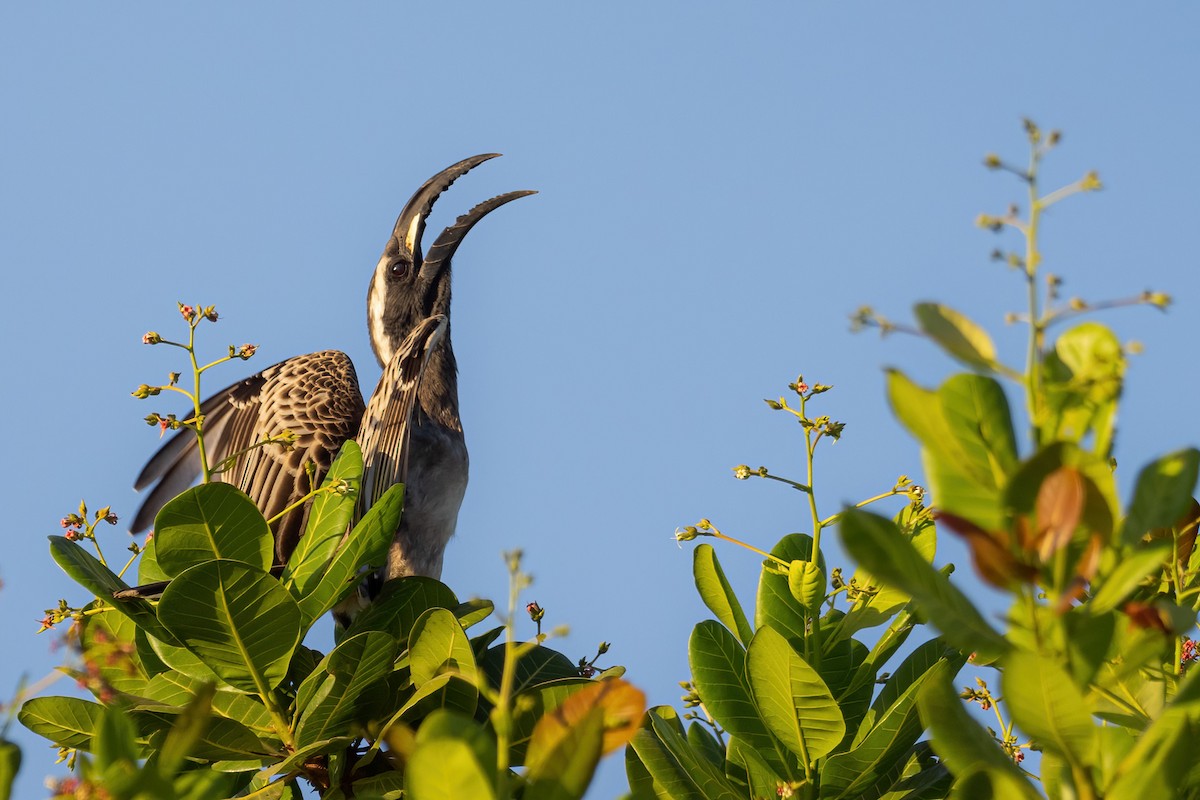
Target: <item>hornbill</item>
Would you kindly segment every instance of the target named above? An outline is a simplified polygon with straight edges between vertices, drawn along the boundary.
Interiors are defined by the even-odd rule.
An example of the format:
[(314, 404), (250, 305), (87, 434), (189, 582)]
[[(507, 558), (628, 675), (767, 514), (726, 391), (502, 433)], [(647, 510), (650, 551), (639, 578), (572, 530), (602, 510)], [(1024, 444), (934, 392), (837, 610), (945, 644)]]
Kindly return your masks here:
[[(384, 373), (368, 403), (364, 403), (351, 359), (340, 351), (328, 350), (287, 359), (225, 389), (201, 403), (206, 450), (214, 465), (240, 452), (230, 468), (215, 476), (244, 490), (270, 520), (318, 486), (343, 442), (355, 436), (364, 452), (364, 472), (357, 513), (364, 513), (392, 484), (406, 483), (404, 510), (381, 579), (413, 574), (440, 578), (444, 548), (453, 533), (467, 481), (468, 457), (459, 414), (456, 363), (450, 339), (451, 259), (469, 230), (488, 213), (533, 191), (506, 192), (477, 205), (444, 230), (425, 254), (421, 249), (426, 220), (436, 200), (458, 177), (499, 154), (484, 154), (462, 160), (427, 180), (405, 205), (375, 269), (368, 294), (367, 315), (371, 346)], [(149, 528), (162, 505), (192, 484), (201, 472), (195, 434), (184, 429), (167, 442), (146, 465), (134, 484), (138, 491), (153, 486), (130, 527), (134, 533)], [(286, 514), (273, 525), (277, 564), (286, 563), (303, 532), (308, 512), (307, 505)], [(296, 437), (293, 449), (251, 445), (288, 430)]]

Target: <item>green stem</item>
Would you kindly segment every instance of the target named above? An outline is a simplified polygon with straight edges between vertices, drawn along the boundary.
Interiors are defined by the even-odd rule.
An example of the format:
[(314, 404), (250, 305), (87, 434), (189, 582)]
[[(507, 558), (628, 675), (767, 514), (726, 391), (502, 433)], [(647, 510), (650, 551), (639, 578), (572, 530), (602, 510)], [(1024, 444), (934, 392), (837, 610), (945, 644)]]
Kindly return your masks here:
[(1027, 361), (1026, 389), (1028, 414), (1030, 418), (1031, 438), (1036, 448), (1041, 445), (1041, 440), (1039, 424), (1041, 420), (1042, 354), (1044, 346), (1045, 322), (1041, 317), (1037, 280), (1040, 255), (1038, 248), (1038, 233), (1042, 206), (1039, 200), (1037, 187), (1038, 151), (1034, 143), (1027, 180), (1030, 209), (1028, 225), (1024, 231), (1026, 242), (1025, 267), (1030, 328)]
[[(854, 504), (853, 508), (862, 508), (868, 505), (906, 492), (894, 488), (893, 489), (858, 502)], [(822, 528), (832, 525), (843, 516), (845, 512), (838, 512), (833, 515), (820, 521), (819, 526)]]
[[(806, 456), (806, 476), (809, 489), (806, 493), (810, 511), (813, 529), (812, 563), (819, 563), (822, 522), (818, 511), (814, 490), (814, 454), (816, 443), (812, 434), (812, 427), (804, 426), (804, 433)], [(810, 665), (819, 671), (821, 663), (821, 620), (819, 612), (811, 616), (812, 624), (811, 636), (805, 636), (805, 649)], [(807, 398), (801, 394), (801, 414), (805, 414)], [(811, 767), (806, 764), (806, 777)]]
[(201, 403), (201, 368), (198, 363), (195, 351), (195, 339), (196, 321), (189, 323), (189, 340), (187, 348), (193, 371), (194, 385), (195, 392), (192, 396), (194, 412), (195, 426), (201, 469), (202, 483), (210, 483), (212, 479), (203, 434), (203, 425)]

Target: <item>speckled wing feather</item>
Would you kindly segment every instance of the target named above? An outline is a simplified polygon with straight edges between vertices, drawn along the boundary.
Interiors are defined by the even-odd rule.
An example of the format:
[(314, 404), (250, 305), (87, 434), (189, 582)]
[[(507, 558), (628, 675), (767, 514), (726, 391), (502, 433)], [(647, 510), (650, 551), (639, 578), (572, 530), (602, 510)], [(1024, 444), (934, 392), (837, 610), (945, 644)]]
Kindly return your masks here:
[[(311, 463), (314, 468), (313, 480), (318, 486), (341, 445), (358, 431), (365, 407), (351, 360), (341, 351), (329, 350), (287, 359), (219, 392), (203, 402), (206, 452), (213, 467), (235, 455), (236, 459), (215, 478), (235, 485), (249, 495), (270, 520), (313, 488), (304, 464)], [(193, 432), (181, 430), (149, 461), (134, 484), (138, 490), (153, 486), (130, 528), (135, 532), (148, 528), (162, 505), (192, 484), (200, 475), (199, 452)], [(286, 562), (303, 531), (307, 509), (296, 509), (274, 524), (277, 560)], [(275, 443), (248, 449), (265, 439), (278, 436), (286, 430), (296, 436), (291, 450)]]
[(361, 428), (357, 438), (364, 454), (364, 475), (359, 504), (360, 513), (365, 512), (394, 484), (407, 482), (407, 473), (412, 420), (421, 379), (430, 353), (442, 338), (447, 326), (447, 317), (435, 315), (424, 320), (415, 327), (387, 365), (363, 415)]

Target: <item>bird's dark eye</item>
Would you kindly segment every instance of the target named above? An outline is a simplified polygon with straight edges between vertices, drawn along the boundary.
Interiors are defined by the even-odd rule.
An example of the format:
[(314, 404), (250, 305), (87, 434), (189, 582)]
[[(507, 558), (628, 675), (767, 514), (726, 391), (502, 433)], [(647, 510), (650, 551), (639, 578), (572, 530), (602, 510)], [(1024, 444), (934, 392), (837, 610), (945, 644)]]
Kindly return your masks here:
[(411, 261), (403, 258), (397, 258), (390, 263), (390, 275), (394, 278), (403, 278), (408, 276), (412, 266)]

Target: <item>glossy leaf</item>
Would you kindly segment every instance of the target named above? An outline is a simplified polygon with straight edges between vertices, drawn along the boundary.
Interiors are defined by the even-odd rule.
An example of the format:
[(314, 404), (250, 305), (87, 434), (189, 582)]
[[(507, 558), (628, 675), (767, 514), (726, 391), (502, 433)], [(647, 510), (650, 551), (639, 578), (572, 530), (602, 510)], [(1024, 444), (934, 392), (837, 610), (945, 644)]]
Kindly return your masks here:
[(901, 534), (891, 520), (864, 511), (848, 510), (844, 515), (840, 528), (844, 545), (852, 557), (878, 577), (910, 594), (921, 610), (936, 625), (948, 642), (966, 652), (977, 651), (981, 657), (991, 659), (1006, 651), (1009, 645), (988, 623), (964, 595), (926, 561)]
[(388, 489), (354, 527), (332, 556), (324, 572), (308, 594), (298, 601), (306, 625), (326, 613), (357, 588), (360, 570), (365, 567), (380, 567), (384, 565), (388, 551), (399, 523), (404, 494), (403, 484), (396, 484)]
[(300, 638), (301, 630), (300, 612), (290, 594), (266, 572), (240, 562), (217, 560), (196, 565), (176, 577), (165, 590), (158, 606), (159, 616), (168, 629), (224, 681), (234, 688), (263, 695), (278, 686), (287, 674), (288, 664)]
[(1134, 495), (1121, 529), (1121, 542), (1127, 545), (1134, 544), (1145, 534), (1155, 528), (1169, 527), (1184, 515), (1190, 508), (1200, 466), (1200, 450), (1189, 448), (1159, 458), (1142, 469), (1138, 476)]
[(647, 712), (645, 725), (634, 737), (632, 746), (656, 783), (664, 788), (672, 800), (679, 798), (687, 800), (740, 800), (737, 790), (721, 770), (691, 749), (672, 710), (668, 708), (658, 707)]
[(728, 741), (726, 769), (729, 776), (745, 784), (748, 789), (750, 797), (769, 797), (776, 793), (780, 785), (786, 782), (767, 762), (758, 751), (742, 743), (740, 739), (733, 738)]
[[(542, 684), (563, 679), (576, 678), (580, 677), (579, 667), (562, 654), (548, 647), (538, 646), (525, 653), (517, 663), (515, 675), (514, 692), (520, 693)], [(490, 648), (480, 663), (485, 673), (495, 687), (501, 684), (506, 645), (500, 644)]]
[(747, 650), (746, 665), (753, 698), (763, 721), (774, 736), (805, 763), (811, 764), (831, 752), (845, 735), (845, 723), (839, 707), (819, 674), (796, 653), (781, 634), (767, 626), (756, 633)]
[[(795, 644), (801, 642), (806, 634), (808, 613), (793, 599), (786, 575), (780, 574), (764, 565), (758, 584), (755, 628), (759, 629), (769, 624)], [(812, 537), (806, 534), (794, 533), (783, 537), (771, 550), (771, 554), (787, 563), (797, 560), (806, 561), (813, 560)], [(822, 571), (827, 573), (823, 556), (817, 555), (816, 562)]]
[(194, 565), (215, 559), (239, 561), (267, 570), (271, 566), (274, 555), (274, 541), (266, 520), (253, 502), (246, 494), (229, 483), (213, 482), (192, 487), (166, 503), (155, 518), (155, 550), (158, 567), (168, 576), (175, 577)]
[(350, 636), (370, 630), (380, 630), (406, 641), (417, 619), (428, 610), (434, 608), (457, 609), (460, 604), (453, 591), (437, 580), (423, 576), (409, 576), (386, 582), (378, 596), (357, 615), (345, 635)]
[(486, 800), (498, 796), (495, 784), (496, 744), (489, 731), (468, 716), (448, 711), (436, 711), (427, 719), (417, 732), (416, 746), (408, 762), (405, 778), (406, 796), (414, 800), (460, 800), (467, 798)]
[(361, 715), (371, 718), (371, 698), (366, 691), (372, 684), (385, 678), (392, 670), (399, 646), (394, 638), (382, 632), (368, 632), (343, 640), (329, 655), (317, 671), (327, 674), (328, 689), (320, 694), (319, 701), (298, 707), (299, 723), (296, 730), (296, 745), (302, 747), (323, 740), (347, 734), (352, 722)]
[(456, 675), (443, 673), (427, 681), (418, 687), (414, 693), (392, 717), (392, 722), (399, 721), (412, 724), (438, 710), (450, 710), (468, 714), (474, 713), (478, 704), (478, 687)]
[(97, 703), (76, 698), (52, 697), (34, 697), (23, 704), (18, 714), (19, 721), (27, 728), (61, 747), (90, 750), (104, 707)]
[(796, 776), (796, 759), (768, 728), (759, 715), (746, 670), (746, 652), (728, 629), (714, 621), (704, 621), (696, 625), (689, 640), (689, 661), (694, 684), (710, 714), (728, 733), (759, 752), (775, 772), (791, 780)]
[(995, 348), (986, 331), (964, 315), (948, 307), (939, 304), (926, 302), (916, 304), (914, 311), (920, 329), (940, 346), (949, 355), (969, 367), (989, 371), (994, 367), (996, 358)]
[(469, 682), (475, 682), (477, 675), (475, 659), (468, 637), (453, 613), (445, 609), (431, 609), (422, 614), (412, 628), (409, 639), (409, 657), (412, 680), (415, 685), (419, 686), (445, 671), (460, 675)]
[(737, 597), (727, 579), (720, 565), (714, 548), (705, 542), (697, 546), (693, 554), (693, 572), (696, 587), (704, 604), (711, 610), (718, 620), (733, 632), (743, 644), (747, 643), (753, 635), (753, 631)]
[[(260, 701), (244, 694), (230, 690), (221, 690), (213, 693), (210, 704), (213, 714), (234, 720), (250, 729), (258, 736), (272, 738), (275, 734), (269, 713)], [(169, 671), (156, 676), (149, 681), (141, 698), (174, 707), (185, 707), (207, 692), (207, 687), (213, 685), (214, 681), (200, 681), (178, 672)]]
[(872, 709), (876, 714), (874, 720), (864, 722), (862, 730), (850, 750), (828, 758), (822, 770), (822, 796), (832, 798), (858, 797), (868, 794), (867, 790), (880, 783), (888, 783), (886, 776), (898, 774), (900, 768), (925, 727), (917, 711), (917, 700), (922, 686), (927, 682), (946, 681), (958, 669), (945, 660), (937, 660), (927, 670), (917, 671), (925, 664), (910, 665), (901, 678), (895, 682), (887, 703)]
[(147, 601), (135, 598), (124, 601), (112, 601), (113, 594), (130, 588), (124, 581), (77, 543), (60, 536), (49, 536), (50, 548), (53, 559), (69, 576), (97, 597), (149, 633), (167, 641), (174, 642), (174, 637), (159, 621), (153, 608)]
[(793, 560), (790, 565), (787, 577), (789, 590), (794, 600), (810, 614), (818, 614), (825, 597), (826, 580), (824, 572), (812, 561)]
[(348, 440), (342, 446), (322, 483), (323, 489), (345, 480), (351, 490), (344, 493), (326, 491), (319, 494), (312, 500), (304, 532), (290, 558), (282, 577), (283, 582), (297, 598), (304, 597), (314, 589), (330, 558), (347, 532), (352, 521), (363, 471), (363, 456), (355, 440)]

